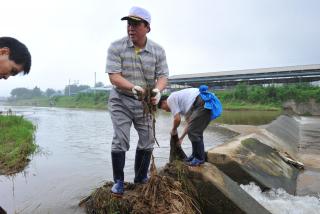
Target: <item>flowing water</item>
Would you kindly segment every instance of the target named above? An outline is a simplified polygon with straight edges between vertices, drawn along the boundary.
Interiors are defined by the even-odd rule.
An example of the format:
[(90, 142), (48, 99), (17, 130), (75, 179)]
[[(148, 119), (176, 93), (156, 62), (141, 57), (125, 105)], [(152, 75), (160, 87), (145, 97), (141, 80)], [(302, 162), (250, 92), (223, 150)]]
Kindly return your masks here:
[(261, 204), (273, 214), (318, 214), (320, 211), (320, 199), (319, 195), (315, 196), (294, 196), (287, 193), (282, 189), (273, 189), (267, 192), (261, 192), (261, 189), (253, 183), (248, 184), (250, 185), (239, 185)]
[[(9, 213), (84, 213), (83, 209), (78, 207), (78, 202), (84, 197), (90, 194), (92, 190), (100, 186), (106, 181), (112, 180), (112, 170), (110, 153), (113, 129), (108, 111), (80, 110), (57, 108), (12, 107), (13, 111), (23, 115), (37, 126), (35, 141), (41, 150), (31, 157), (31, 161), (24, 171), (13, 176), (0, 176), (0, 205)], [(263, 193), (254, 185), (242, 186), (248, 193), (252, 195), (263, 205), (274, 213), (316, 213), (315, 210), (320, 210), (319, 196), (292, 196), (277, 190), (273, 193)], [(160, 148), (155, 147), (154, 154), (157, 167), (163, 166), (168, 162), (169, 154), (169, 134), (172, 124), (171, 114), (161, 113), (157, 116), (156, 133)], [(280, 114), (271, 112), (248, 112), (224, 112), (224, 118), (220, 119), (229, 124), (252, 124), (256, 125), (268, 123)], [(206, 150), (229, 140), (234, 134), (211, 126), (206, 129), (204, 138)], [(131, 149), (126, 153), (125, 181), (132, 181), (134, 176), (134, 160), (136, 144), (138, 137), (134, 129), (131, 130)], [(191, 145), (187, 138), (182, 147), (187, 154), (191, 154)], [(295, 209), (298, 205), (300, 209)]]

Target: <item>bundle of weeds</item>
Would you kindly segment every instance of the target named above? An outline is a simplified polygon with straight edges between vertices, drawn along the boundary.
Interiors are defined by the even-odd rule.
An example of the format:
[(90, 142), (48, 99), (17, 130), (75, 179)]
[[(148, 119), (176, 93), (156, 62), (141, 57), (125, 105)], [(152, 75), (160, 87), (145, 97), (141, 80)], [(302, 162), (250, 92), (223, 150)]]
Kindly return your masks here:
[(151, 98), (156, 95), (152, 92), (152, 89), (154, 88), (149, 87), (145, 88), (145, 92), (144, 96), (141, 97), (141, 99), (143, 107), (143, 114), (144, 118), (149, 119), (149, 117), (152, 121), (152, 128), (151, 126), (153, 136), (155, 141), (158, 146), (160, 146), (156, 138), (155, 123), (156, 123), (155, 116), (156, 110), (157, 110), (155, 105), (152, 104), (151, 99)]
[(189, 167), (185, 163), (181, 161), (176, 160), (174, 161), (166, 164), (166, 165), (161, 172), (161, 175), (170, 177), (180, 182), (184, 191), (187, 195), (192, 196), (192, 198), (198, 212), (201, 213), (199, 210), (202, 204), (199, 193), (196, 187), (195, 187), (193, 183), (190, 179), (188, 175), (189, 173)]
[(95, 190), (91, 195), (84, 199), (79, 204), (81, 207), (84, 203), (85, 205), (87, 213), (94, 214), (101, 214), (118, 213), (125, 214), (129, 213), (138, 214), (152, 214), (157, 213), (166, 214), (173, 213), (186, 214), (201, 213), (198, 205), (191, 196), (190, 191), (186, 191), (185, 186), (180, 182), (169, 176), (162, 176), (157, 174), (156, 168), (154, 163), (154, 159), (152, 156), (151, 172), (151, 176), (147, 184), (139, 185), (125, 182), (125, 194), (121, 197), (116, 197), (110, 192), (113, 182), (107, 182), (101, 187)]
[(162, 176), (158, 175), (155, 166), (154, 162), (154, 158), (152, 156), (151, 172), (151, 176), (149, 182), (143, 186), (143, 188), (141, 192), (136, 199), (134, 203), (132, 213), (136, 214), (169, 213), (175, 213), (188, 214), (201, 213), (196, 202), (183, 188), (182, 184), (170, 177), (166, 176)]
[(89, 196), (80, 201), (79, 206), (85, 205), (87, 213), (94, 214), (104, 214), (117, 213), (126, 214), (131, 213), (132, 209), (132, 203), (137, 196), (132, 192), (136, 187), (136, 185), (128, 183), (125, 183), (126, 194), (122, 197), (116, 197), (112, 194), (110, 190), (114, 182), (106, 182), (103, 186), (97, 189)]

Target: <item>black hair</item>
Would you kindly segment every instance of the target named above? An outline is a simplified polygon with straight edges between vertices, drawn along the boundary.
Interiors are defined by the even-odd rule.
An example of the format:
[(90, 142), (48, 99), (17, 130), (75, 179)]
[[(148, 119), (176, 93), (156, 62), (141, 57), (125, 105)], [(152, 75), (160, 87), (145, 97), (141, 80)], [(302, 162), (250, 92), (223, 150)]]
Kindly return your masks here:
[(150, 25), (147, 21), (143, 20), (142, 21), (146, 27), (149, 27)]
[(169, 96), (170, 95), (163, 94), (165, 95), (162, 95), (160, 99), (158, 104), (157, 105), (158, 108), (161, 109), (161, 106), (164, 100), (165, 102)]
[(30, 70), (31, 66), (31, 55), (27, 47), (22, 43), (16, 39), (11, 37), (0, 37), (0, 48), (2, 48), (7, 47), (10, 51), (9, 55), (9, 59), (15, 62), (15, 63), (23, 66), (23, 70), (24, 74), (28, 74)]

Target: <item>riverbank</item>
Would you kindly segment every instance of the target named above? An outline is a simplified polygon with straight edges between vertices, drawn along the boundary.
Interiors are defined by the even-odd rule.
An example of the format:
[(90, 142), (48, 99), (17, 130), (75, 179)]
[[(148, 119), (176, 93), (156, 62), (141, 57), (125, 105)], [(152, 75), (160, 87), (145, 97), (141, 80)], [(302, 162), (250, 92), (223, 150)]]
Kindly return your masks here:
[[(76, 96), (63, 96), (54, 98), (42, 97), (27, 99), (12, 100), (7, 102), (6, 105), (19, 106), (28, 106), (49, 107), (75, 108), (90, 109), (94, 109), (107, 110), (107, 99), (102, 99), (101, 96), (98, 98), (94, 98), (93, 94), (92, 96), (87, 95), (80, 98)], [(283, 107), (279, 104), (260, 104), (243, 101), (222, 101), (224, 111), (225, 110), (235, 111), (238, 110), (245, 110), (266, 111), (280, 111)]]
[(35, 126), (29, 121), (25, 120), (22, 116), (18, 116), (10, 115), (6, 116), (0, 115), (0, 174), (8, 175), (20, 171), (27, 165), (29, 161), (28, 156), (33, 153), (36, 149), (36, 145), (34, 143), (34, 137)]
[(14, 100), (12, 99), (7, 102), (6, 101), (6, 105), (19, 106), (27, 106), (50, 107), (55, 107), (70, 108), (93, 109), (107, 109), (107, 105), (106, 105), (108, 94), (104, 93), (98, 93), (96, 94), (79, 94), (75, 96), (60, 96), (49, 98), (51, 97), (37, 97), (26, 99), (16, 99)]

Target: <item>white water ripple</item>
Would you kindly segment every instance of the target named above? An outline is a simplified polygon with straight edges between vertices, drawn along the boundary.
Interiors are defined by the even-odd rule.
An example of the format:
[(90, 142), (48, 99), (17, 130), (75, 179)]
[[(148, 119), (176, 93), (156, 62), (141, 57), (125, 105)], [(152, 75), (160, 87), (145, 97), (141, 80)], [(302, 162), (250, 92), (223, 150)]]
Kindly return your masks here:
[(320, 210), (320, 194), (317, 196), (296, 196), (288, 194), (285, 190), (281, 189), (273, 189), (267, 192), (261, 192), (261, 188), (253, 183), (251, 183), (247, 185), (240, 185), (242, 189), (243, 189), (248, 193), (273, 214), (318, 214)]

